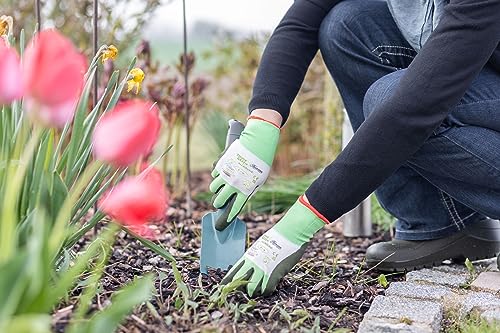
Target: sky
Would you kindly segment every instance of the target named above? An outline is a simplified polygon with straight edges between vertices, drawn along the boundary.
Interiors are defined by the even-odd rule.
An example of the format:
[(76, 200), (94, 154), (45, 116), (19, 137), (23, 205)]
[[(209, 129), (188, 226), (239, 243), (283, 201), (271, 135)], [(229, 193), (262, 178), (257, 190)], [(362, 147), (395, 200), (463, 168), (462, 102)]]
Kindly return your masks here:
[[(188, 24), (198, 21), (203, 21), (214, 22), (232, 30), (238, 30), (244, 32), (249, 32), (272, 31), (279, 22), (287, 10), (293, 2), (293, 0), (186, 0), (186, 9)], [(174, 34), (182, 31), (182, 0), (178, 0), (168, 1), (158, 10), (146, 29), (146, 36), (156, 35), (162, 31), (167, 31)]]

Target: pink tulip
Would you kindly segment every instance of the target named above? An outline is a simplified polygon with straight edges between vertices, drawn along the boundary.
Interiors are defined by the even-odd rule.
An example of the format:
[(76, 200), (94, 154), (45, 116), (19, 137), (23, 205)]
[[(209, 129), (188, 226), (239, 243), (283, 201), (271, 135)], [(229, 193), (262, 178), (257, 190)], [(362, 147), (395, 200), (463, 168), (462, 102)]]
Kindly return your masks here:
[(137, 161), (142, 157), (148, 156), (151, 152), (158, 138), (160, 127), (159, 111), (158, 107), (150, 102), (136, 99), (119, 103), (112, 111), (104, 116), (97, 124), (93, 134), (93, 147), (96, 158), (118, 167), (123, 167), (128, 166)]
[(21, 97), (23, 93), (22, 76), (22, 70), (19, 57), (17, 53), (14, 49), (7, 46), (2, 38), (0, 38), (0, 89), (0, 104), (8, 104)]
[(24, 85), (28, 99), (27, 105), (30, 112), (47, 124), (53, 126), (60, 127), (72, 120), (78, 100), (83, 88), (85, 71), (87, 66), (86, 59), (76, 50), (71, 41), (55, 30), (44, 30), (37, 34), (29, 44), (26, 50), (24, 62)]
[(126, 178), (105, 195), (103, 199), (99, 204), (99, 208), (113, 219), (136, 232), (144, 236), (152, 236), (147, 227), (149, 222), (164, 220), (168, 202), (168, 196), (163, 178), (160, 172), (154, 168), (147, 168), (139, 175)]

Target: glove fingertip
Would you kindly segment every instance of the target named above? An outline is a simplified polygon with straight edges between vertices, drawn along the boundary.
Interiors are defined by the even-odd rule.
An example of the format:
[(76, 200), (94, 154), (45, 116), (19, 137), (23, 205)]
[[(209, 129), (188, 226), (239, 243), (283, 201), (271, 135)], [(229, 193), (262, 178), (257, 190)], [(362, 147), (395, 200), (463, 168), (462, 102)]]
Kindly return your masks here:
[(221, 282), (222, 285), (225, 285), (231, 282), (236, 274), (244, 265), (245, 264), (245, 260), (240, 259), (240, 261), (238, 262), (232, 267), (231, 268)]

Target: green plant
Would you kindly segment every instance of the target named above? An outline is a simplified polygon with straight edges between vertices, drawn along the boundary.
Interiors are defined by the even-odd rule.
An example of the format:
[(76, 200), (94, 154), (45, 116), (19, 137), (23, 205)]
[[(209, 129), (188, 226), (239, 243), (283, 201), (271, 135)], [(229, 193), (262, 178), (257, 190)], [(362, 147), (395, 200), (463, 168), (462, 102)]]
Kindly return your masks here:
[(376, 225), (383, 231), (388, 232), (392, 232), (396, 219), (385, 210), (380, 204), (376, 196), (372, 194), (371, 199), (371, 214), (373, 222)]
[(389, 284), (387, 280), (386, 275), (382, 274), (380, 274), (377, 279), (379, 285), (383, 287), (383, 288), (387, 288), (388, 284)]
[(500, 323), (497, 321), (488, 321), (475, 312), (464, 317), (460, 316), (457, 312), (453, 311), (446, 314), (446, 324), (444, 328), (443, 327), (443, 332), (450, 333), (496, 333), (500, 331)]
[[(50, 332), (51, 321), (50, 312), (64, 298), (87, 276), (73, 319), (67, 330), (73, 333), (113, 332), (121, 320), (134, 306), (147, 300), (151, 297), (152, 280), (149, 276), (137, 279), (114, 294), (112, 304), (98, 313), (89, 312), (89, 305), (95, 295), (119, 226), (113, 223), (103, 226), (100, 233), (77, 254), (73, 254), (72, 247), (78, 241), (104, 217), (101, 213), (92, 214), (94, 206), (102, 193), (122, 177), (126, 170), (114, 170), (110, 167), (92, 159), (91, 135), (94, 127), (102, 113), (112, 109), (117, 102), (128, 78), (128, 73), (133, 66), (134, 60), (120, 83), (118, 71), (114, 72), (101, 98), (95, 106), (89, 108), (89, 97), (100, 54), (96, 54), (87, 72), (84, 88), (79, 100), (74, 120), (60, 131), (54, 128), (45, 128), (27, 117), (23, 100), (1, 106), (0, 121), (0, 320), (0, 332)], [(166, 251), (136, 235), (145, 244), (169, 260), (174, 260)], [(24, 31), (19, 38), (19, 54), (24, 52)]]

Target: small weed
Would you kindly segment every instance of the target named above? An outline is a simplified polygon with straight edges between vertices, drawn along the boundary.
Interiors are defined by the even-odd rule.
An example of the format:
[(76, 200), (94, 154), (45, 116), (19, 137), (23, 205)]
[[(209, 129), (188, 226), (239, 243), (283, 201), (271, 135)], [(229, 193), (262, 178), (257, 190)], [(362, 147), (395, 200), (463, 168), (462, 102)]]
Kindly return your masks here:
[(191, 301), (192, 293), (188, 285), (184, 282), (180, 273), (175, 264), (176, 263), (172, 263), (172, 267), (175, 281), (177, 286), (172, 296), (174, 299), (174, 307), (178, 310), (182, 310), (185, 316), (189, 315), (191, 308), (195, 312), (198, 307), (198, 303)]
[(442, 333), (496, 333), (500, 332), (500, 324), (497, 322), (489, 322), (486, 320), (481, 318), (478, 313), (474, 313), (464, 317), (459, 316), (459, 314), (455, 312), (451, 312), (446, 314), (446, 322), (449, 324), (442, 328)]
[(476, 270), (474, 266), (471, 261), (470, 261), (468, 257), (465, 261), (465, 265), (467, 269), (471, 275), (476, 274)]
[(386, 275), (382, 274), (380, 274), (377, 279), (378, 282), (380, 286), (382, 286), (384, 289), (388, 287), (389, 284), (387, 280)]
[(469, 275), (466, 282), (462, 285), (461, 284), (460, 288), (465, 289), (470, 289), (470, 287), (477, 275), (477, 273), (476, 269), (472, 263), (469, 259), (470, 258), (466, 258), (465, 263), (464, 263), (468, 271)]
[[(333, 329), (338, 323), (345, 314), (347, 312), (347, 308), (345, 306), (339, 313), (335, 319), (330, 325), (327, 331), (328, 332), (334, 332), (339, 333), (341, 332), (339, 331), (343, 329), (338, 330), (332, 331)], [(349, 331), (350, 330), (346, 331), (349, 332)]]
[(217, 287), (209, 297), (209, 303), (208, 310), (211, 310), (215, 306), (220, 307), (228, 305), (228, 296), (232, 293), (236, 291), (240, 288), (246, 285), (249, 281), (241, 280), (235, 280), (226, 285), (221, 285)]

